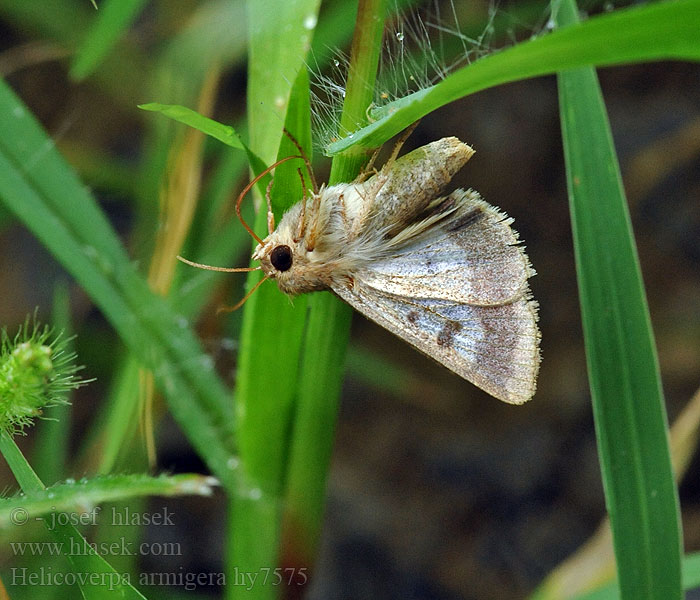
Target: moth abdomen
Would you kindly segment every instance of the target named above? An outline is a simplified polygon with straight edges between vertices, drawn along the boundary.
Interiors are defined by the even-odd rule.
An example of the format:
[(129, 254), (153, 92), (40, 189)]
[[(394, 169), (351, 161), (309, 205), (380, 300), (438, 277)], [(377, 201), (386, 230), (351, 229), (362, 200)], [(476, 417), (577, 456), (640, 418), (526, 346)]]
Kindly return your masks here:
[(380, 173), (363, 184), (370, 194), (374, 191), (372, 199), (373, 228), (378, 229), (388, 228), (393, 231), (398, 231), (418, 218), (430, 204), (445, 188), (456, 174), (474, 153), (473, 149), (454, 137), (447, 137), (412, 151), (384, 167)]

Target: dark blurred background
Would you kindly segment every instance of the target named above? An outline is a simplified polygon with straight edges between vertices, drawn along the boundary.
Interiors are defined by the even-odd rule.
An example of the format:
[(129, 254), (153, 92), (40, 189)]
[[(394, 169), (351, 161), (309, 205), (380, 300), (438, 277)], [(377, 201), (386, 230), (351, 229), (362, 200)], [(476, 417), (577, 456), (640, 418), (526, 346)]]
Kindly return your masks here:
[[(473, 188), (513, 217), (538, 275), (530, 283), (539, 303), (543, 360), (536, 397), (522, 408), (504, 405), (442, 368), (374, 324), (356, 314), (328, 491), (328, 502), (322, 549), (311, 598), (407, 598), (476, 599), (521, 598), (593, 533), (604, 513), (582, 339), (554, 77), (547, 77), (498, 87), (454, 103), (426, 117), (408, 142), (408, 149), (452, 134), (475, 147), (477, 154), (455, 179), (455, 185)], [(628, 198), (657, 344), (669, 417), (672, 422), (700, 384), (700, 68), (695, 64), (665, 62), (599, 70)], [(130, 107), (92, 79), (77, 85), (67, 77), (67, 48), (39, 31), (26, 28), (0, 3), (0, 66), (7, 81), (28, 105), (79, 172), (90, 172), (89, 155), (104, 156), (128, 172), (138, 165), (145, 121), (134, 105), (153, 98), (135, 97)], [(23, 227), (3, 213), (0, 229), (0, 322), (12, 331), (36, 306), (47, 321), (55, 282), (68, 276)], [(71, 281), (72, 316), (78, 336), (79, 359), (95, 382), (75, 395), (76, 430), (86, 427), (110, 384), (112, 357), (101, 349), (120, 346), (111, 329), (81, 290)], [(222, 497), (212, 500), (185, 499), (177, 510), (199, 510), (203, 516), (189, 543), (188, 570), (220, 571)], [(158, 11), (146, 11), (123, 43), (147, 50), (158, 46), (187, 14), (206, 2), (186, 1), (174, 10), (171, 24), (156, 19)], [(680, 487), (686, 551), (700, 550), (700, 464), (695, 460)], [(127, 244), (135, 210), (131, 190), (87, 180)], [(160, 432), (160, 468), (183, 472), (203, 467), (173, 423), (166, 422)], [(225, 122), (244, 110), (245, 72), (242, 63), (225, 72), (216, 117)], [(489, 44), (496, 49), (541, 28), (547, 7), (542, 5), (531, 18), (490, 37)], [(206, 346), (219, 358), (230, 353), (214, 314), (201, 317)], [(16, 61), (17, 49), (29, 44), (48, 48), (45, 59)], [(463, 18), (485, 19), (493, 5), (472, 1)], [(522, 7), (505, 3), (496, 8), (497, 14), (517, 13)], [(327, 172), (327, 161), (318, 160), (318, 174)]]

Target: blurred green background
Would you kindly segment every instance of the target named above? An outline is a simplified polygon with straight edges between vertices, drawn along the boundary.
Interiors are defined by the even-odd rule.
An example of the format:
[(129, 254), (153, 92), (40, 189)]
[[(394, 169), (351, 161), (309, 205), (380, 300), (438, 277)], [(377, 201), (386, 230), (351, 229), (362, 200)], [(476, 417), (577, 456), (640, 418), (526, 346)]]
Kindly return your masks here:
[[(426, 117), (407, 143), (409, 149), (452, 134), (475, 147), (477, 154), (455, 179), (455, 185), (473, 188), (513, 217), (538, 275), (530, 283), (539, 304), (543, 360), (537, 396), (523, 408), (504, 405), (437, 365), (374, 324), (355, 314), (330, 479), (321, 553), (310, 598), (521, 598), (591, 535), (604, 513), (582, 339), (561, 144), (555, 79), (543, 78), (493, 88), (447, 106)], [(159, 223), (159, 191), (173, 133), (161, 117), (137, 110), (137, 104), (158, 100), (197, 107), (199, 90), (213, 61), (222, 69), (212, 114), (219, 121), (239, 125), (245, 113), (246, 65), (243, 3), (217, 0), (157, 1), (146, 3), (96, 71), (82, 81), (75, 78), (89, 63), (71, 62), (97, 14), (87, 1), (0, 0), (0, 74), (26, 103), (97, 198), (143, 273), (147, 273)], [(697, 63), (663, 62), (599, 70), (631, 211), (657, 343), (670, 421), (686, 404), (700, 383), (700, 72)], [(100, 415), (124, 347), (97, 309), (28, 231), (3, 210), (0, 216), (0, 323), (13, 331), (37, 306), (40, 319), (50, 322), (56, 287), (67, 284), (76, 348), (86, 376), (97, 380), (73, 396), (74, 453), (83, 432)], [(422, 22), (455, 30), (454, 7), (461, 30), (485, 35), (483, 50), (499, 48), (544, 29), (548, 7), (544, 4), (475, 2), (430, 4)], [(140, 570), (221, 571), (224, 501), (219, 498), (167, 500), (175, 514), (197, 514), (196, 528), (184, 518), (177, 524), (185, 555), (167, 559), (143, 556)], [(241, 159), (217, 144), (206, 142), (202, 170), (202, 195), (211, 201), (199, 207), (190, 248), (217, 248), (222, 230), (208, 238), (206, 224), (232, 221), (231, 202), (246, 180)], [(196, 318), (197, 331), (225, 381), (233, 382), (240, 315), (216, 315), (218, 305), (235, 302), (242, 295), (243, 275), (223, 278)], [(332, 77), (334, 48), (346, 51), (354, 23), (341, 1), (322, 4), (311, 69)], [(204, 468), (174, 423), (166, 417), (158, 429), (158, 468), (175, 472), (196, 471)], [(680, 489), (687, 552), (700, 549), (700, 464), (692, 465)], [(463, 43), (453, 34), (428, 25), (434, 49), (449, 65)], [(225, 240), (236, 266), (244, 266), (250, 249), (247, 237)], [(316, 154), (317, 178), (327, 179), (328, 162)], [(18, 559), (0, 545), (3, 572)], [(12, 486), (11, 476), (3, 470), (3, 486)], [(30, 452), (33, 430), (22, 443)]]

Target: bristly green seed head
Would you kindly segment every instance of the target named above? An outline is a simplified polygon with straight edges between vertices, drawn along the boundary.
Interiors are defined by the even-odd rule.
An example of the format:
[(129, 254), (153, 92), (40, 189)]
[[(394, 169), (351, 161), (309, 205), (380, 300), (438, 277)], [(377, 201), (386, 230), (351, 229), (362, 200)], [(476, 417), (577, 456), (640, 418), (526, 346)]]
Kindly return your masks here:
[(0, 430), (14, 434), (23, 432), (24, 427), (31, 424), (33, 418), (41, 416), (44, 407), (67, 403), (66, 394), (69, 390), (79, 387), (87, 382), (74, 376), (80, 367), (75, 364), (76, 354), (67, 351), (66, 346), (69, 340), (59, 334), (55, 335), (49, 327), (40, 328), (36, 323), (30, 326), (28, 319), (12, 340), (4, 328), (0, 333)]

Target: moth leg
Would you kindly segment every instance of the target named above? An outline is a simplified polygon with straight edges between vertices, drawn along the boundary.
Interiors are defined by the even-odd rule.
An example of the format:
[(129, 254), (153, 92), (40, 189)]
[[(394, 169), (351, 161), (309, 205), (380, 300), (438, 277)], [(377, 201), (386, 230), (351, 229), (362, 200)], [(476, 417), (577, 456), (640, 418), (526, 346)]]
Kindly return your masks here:
[(314, 193), (319, 193), (319, 188), (313, 172), (313, 169), (310, 161), (304, 150), (300, 144), (297, 140), (286, 128), (283, 128), (283, 132), (290, 140), (296, 147), (301, 157), (304, 162), (311, 181)]
[(382, 148), (377, 148), (373, 153), (368, 162), (362, 169), (358, 175), (352, 183), (359, 184), (364, 182), (368, 177), (372, 175), (376, 175), (378, 172), (374, 165), (375, 162), (381, 149)]
[(271, 200), (270, 193), (272, 185), (274, 181), (272, 178), (266, 189), (265, 197), (267, 205), (267, 219), (268, 233), (271, 234), (275, 231), (275, 220), (271, 205)]
[(389, 158), (385, 164), (383, 168), (390, 168), (393, 163), (396, 159), (402, 147), (409, 137), (413, 132), (418, 125), (420, 121), (420, 119), (408, 127), (401, 135), (395, 144), (395, 145)]
[(302, 200), (301, 198), (302, 206), (301, 215), (299, 223), (299, 228), (297, 234), (297, 239), (301, 239), (304, 235), (306, 228), (306, 205), (307, 201), (306, 194), (305, 184), (303, 176), (301, 169), (297, 169), (301, 181), (302, 189)]

